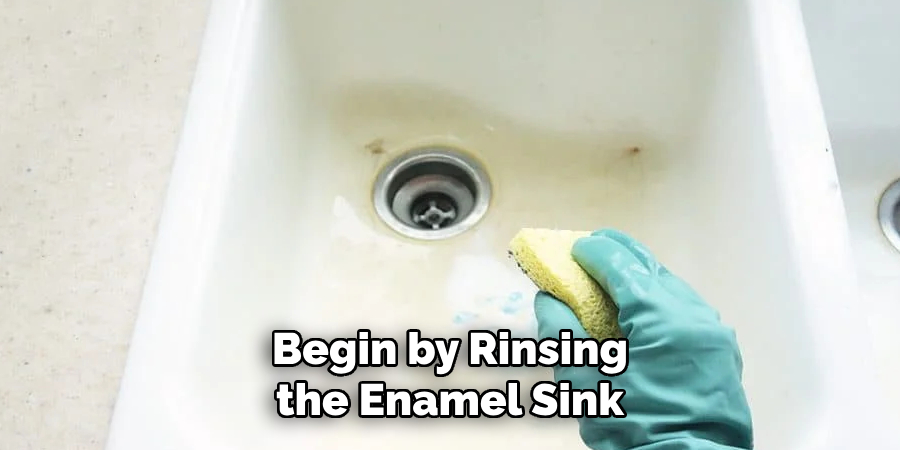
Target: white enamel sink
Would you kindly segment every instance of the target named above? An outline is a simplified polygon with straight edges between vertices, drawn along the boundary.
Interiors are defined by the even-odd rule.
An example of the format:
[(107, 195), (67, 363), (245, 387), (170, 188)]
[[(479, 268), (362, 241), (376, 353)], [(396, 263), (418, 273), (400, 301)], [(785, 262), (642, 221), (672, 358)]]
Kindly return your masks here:
[[(857, 295), (841, 196), (798, 5), (790, 1), (600, 1), (550, 2), (418, 1), (221, 1), (214, 3), (155, 252), (108, 441), (109, 450), (338, 448), (505, 448), (582, 449), (574, 420), (505, 419), (427, 421), (340, 419), (279, 419), (273, 395), (276, 382), (308, 379), (315, 388), (348, 387), (366, 379), (386, 380), (389, 388), (503, 387), (507, 378), (521, 379), (525, 388), (552, 375), (549, 370), (459, 368), (447, 380), (432, 377), (430, 369), (369, 369), (345, 379), (327, 377), (317, 368), (271, 368), (271, 330), (297, 329), (307, 337), (352, 337), (358, 328), (371, 329), (374, 336), (402, 338), (405, 328), (418, 328), (431, 337), (455, 337), (466, 332), (453, 319), (463, 312), (482, 314), (470, 327), (529, 327), (532, 286), (505, 257), (505, 244), (520, 226), (590, 229), (607, 226), (623, 229), (649, 245), (671, 268), (693, 283), (737, 330), (745, 359), (745, 383), (752, 406), (758, 449), (891, 448), (883, 436), (881, 396)], [(418, 241), (402, 237), (384, 225), (372, 210), (372, 183), (381, 167), (402, 151), (428, 145), (452, 146), (474, 155), (487, 168), (493, 195), (487, 213), (474, 228), (445, 241)], [(504, 299), (521, 299), (518, 314), (501, 314)]]
[(900, 14), (900, 4), (892, 0), (811, 0), (803, 2), (803, 11), (840, 178), (859, 280), (862, 310), (866, 311), (874, 335), (880, 377), (887, 391), (894, 427), (900, 423), (900, 387), (896, 382), (900, 377), (900, 333), (897, 326), (900, 321), (900, 251), (892, 247), (878, 220), (879, 199), (892, 182), (900, 178), (900, 45), (900, 29), (897, 25), (897, 18)]

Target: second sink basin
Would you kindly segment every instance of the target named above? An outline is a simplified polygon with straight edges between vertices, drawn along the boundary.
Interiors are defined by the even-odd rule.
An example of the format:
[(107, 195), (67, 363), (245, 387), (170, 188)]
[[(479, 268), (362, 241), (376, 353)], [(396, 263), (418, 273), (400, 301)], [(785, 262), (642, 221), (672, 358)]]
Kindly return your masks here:
[[(892, 228), (886, 213), (883, 226), (878, 214), (881, 200), (885, 196), (883, 209), (898, 198), (885, 192), (900, 176), (900, 77), (900, 29), (896, 25), (896, 18), (900, 13), (900, 4), (891, 0), (857, 2), (849, 0), (811, 0), (803, 2), (803, 12), (842, 187), (860, 289), (859, 308), (867, 314), (875, 345), (880, 378), (888, 396), (892, 423), (900, 423), (900, 386), (896, 383), (900, 370), (897, 358), (900, 353), (900, 335), (897, 331), (900, 312), (900, 245), (895, 247), (889, 238)], [(893, 227), (900, 227), (900, 222), (895, 215)]]

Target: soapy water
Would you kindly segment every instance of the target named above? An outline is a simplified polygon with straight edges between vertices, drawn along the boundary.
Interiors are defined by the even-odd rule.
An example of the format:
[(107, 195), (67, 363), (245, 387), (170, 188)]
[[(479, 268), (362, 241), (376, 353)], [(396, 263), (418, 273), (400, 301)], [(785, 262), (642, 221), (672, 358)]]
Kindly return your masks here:
[(469, 308), (458, 311), (452, 318), (454, 326), (467, 330), (485, 330), (496, 331), (502, 329), (510, 330), (512, 336), (522, 338), (537, 338), (537, 325), (534, 315), (533, 303), (531, 299), (534, 293), (528, 294), (521, 291), (513, 291), (505, 295), (491, 296), (478, 299), (471, 303)]
[(456, 256), (446, 282), (446, 299), (450, 314), (448, 318), (453, 328), (464, 333), (470, 330), (483, 330), (496, 331), (502, 329), (509, 330), (513, 337), (526, 338), (537, 338), (537, 324), (534, 316), (533, 299), (537, 291), (533, 283), (513, 264), (508, 261), (491, 255), (480, 254), (463, 254)]

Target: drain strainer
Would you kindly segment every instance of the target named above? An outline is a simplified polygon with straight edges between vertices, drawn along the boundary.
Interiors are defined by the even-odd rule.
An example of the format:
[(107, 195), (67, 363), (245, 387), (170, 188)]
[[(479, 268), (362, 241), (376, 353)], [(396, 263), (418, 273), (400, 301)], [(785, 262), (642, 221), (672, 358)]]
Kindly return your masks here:
[(900, 250), (900, 178), (889, 186), (882, 195), (879, 205), (878, 214), (879, 223), (885, 235), (890, 243), (898, 250)]
[(382, 169), (375, 181), (373, 199), (376, 213), (390, 228), (403, 235), (413, 238), (427, 240), (444, 239), (458, 235), (475, 225), (486, 213), (490, 202), (491, 188), (485, 169), (472, 158), (456, 150), (442, 147), (430, 147), (410, 151), (393, 160)]

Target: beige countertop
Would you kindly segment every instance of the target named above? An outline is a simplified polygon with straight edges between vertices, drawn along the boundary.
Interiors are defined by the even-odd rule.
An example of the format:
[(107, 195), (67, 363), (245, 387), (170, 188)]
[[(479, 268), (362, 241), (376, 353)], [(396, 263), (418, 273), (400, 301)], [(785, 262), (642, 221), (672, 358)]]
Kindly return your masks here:
[(208, 7), (208, 0), (182, 2), (171, 0), (91, 0), (64, 2), (41, 0), (0, 0), (0, 183), (0, 449), (102, 449), (115, 400), (183, 116)]

